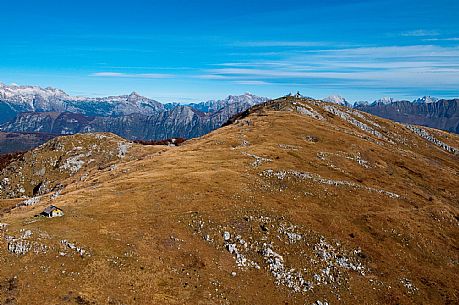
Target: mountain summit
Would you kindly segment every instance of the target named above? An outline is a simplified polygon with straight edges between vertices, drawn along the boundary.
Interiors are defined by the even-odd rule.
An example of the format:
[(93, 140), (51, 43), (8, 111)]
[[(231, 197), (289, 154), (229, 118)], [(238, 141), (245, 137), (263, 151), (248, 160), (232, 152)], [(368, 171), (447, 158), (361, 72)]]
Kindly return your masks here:
[(350, 104), (346, 99), (339, 95), (332, 95), (334, 96), (329, 96), (323, 99), (323, 101), (337, 104), (345, 106), (350, 106)]
[(439, 99), (434, 97), (428, 96), (424, 96), (424, 97), (416, 99), (412, 102), (417, 103), (425, 103), (429, 104), (430, 103), (434, 103), (438, 101)]

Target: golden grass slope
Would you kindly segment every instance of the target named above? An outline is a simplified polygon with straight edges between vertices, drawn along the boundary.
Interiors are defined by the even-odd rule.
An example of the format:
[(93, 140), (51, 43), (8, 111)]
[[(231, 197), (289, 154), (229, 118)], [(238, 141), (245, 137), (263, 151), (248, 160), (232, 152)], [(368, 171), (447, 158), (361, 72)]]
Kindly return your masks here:
[[(255, 107), (234, 119), (233, 123), (199, 139), (194, 139), (179, 147), (149, 147), (136, 145), (112, 168), (93, 168), (85, 180), (71, 178), (59, 196), (43, 195), (37, 205), (16, 207), (1, 216), (0, 268), (0, 304), (314, 304), (411, 304), (457, 304), (459, 296), (459, 226), (459, 157), (399, 124), (333, 104), (288, 97)], [(51, 203), (62, 207), (65, 217), (49, 219), (32, 217)], [(437, 139), (453, 147), (459, 147), (459, 137), (447, 133), (425, 129)], [(16, 199), (0, 201), (2, 207), (16, 206)]]

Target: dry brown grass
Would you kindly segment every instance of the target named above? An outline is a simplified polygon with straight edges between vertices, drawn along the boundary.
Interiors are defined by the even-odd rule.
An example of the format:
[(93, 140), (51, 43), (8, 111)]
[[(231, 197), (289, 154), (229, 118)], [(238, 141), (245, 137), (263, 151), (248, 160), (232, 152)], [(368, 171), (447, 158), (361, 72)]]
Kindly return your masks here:
[[(0, 240), (0, 303), (25, 304), (311, 304), (317, 300), (326, 300), (331, 304), (454, 304), (458, 302), (459, 278), (458, 256), (459, 176), (458, 157), (444, 151), (410, 132), (399, 124), (367, 115), (381, 126), (388, 138), (397, 140), (392, 144), (367, 133), (312, 104), (305, 102), (327, 119), (323, 122), (290, 110), (292, 101), (280, 101), (276, 110), (263, 107), (229, 125), (201, 138), (190, 140), (178, 147), (134, 146), (129, 159), (120, 162), (115, 170), (93, 169), (87, 180), (70, 183), (53, 203), (65, 211), (65, 217), (53, 219), (33, 218), (51, 202), (45, 195), (39, 205), (14, 209), (0, 218), (0, 222), (9, 224), (3, 236), (20, 236), (23, 230), (32, 230), (31, 240), (48, 246), (46, 253), (18, 256), (8, 252), (6, 239)], [(316, 263), (310, 261), (314, 245), (321, 236), (334, 245), (338, 240), (344, 254), (360, 248), (362, 253), (354, 257), (366, 267), (365, 276), (351, 270), (340, 269), (340, 285), (323, 284), (303, 293), (297, 293), (284, 285), (277, 285), (265, 262), (255, 249), (246, 255), (262, 268), (238, 268), (233, 255), (226, 250), (222, 235), (224, 231), (240, 235), (253, 245), (272, 242), (277, 252), (283, 255), (285, 266), (315, 270)], [(275, 171), (290, 170), (319, 175), (323, 178), (351, 182), (357, 186), (323, 184), (311, 179), (265, 177), (261, 174), (268, 169)], [(304, 237), (299, 243), (289, 244), (277, 229), (284, 223), (294, 224)], [(63, 238), (82, 247), (91, 255), (81, 257), (70, 249), (59, 245)], [(447, 133), (447, 143), (459, 148), (459, 137)], [(364, 187), (393, 192), (401, 196), (395, 199)], [(357, 162), (358, 157), (368, 162), (368, 169)], [(1, 201), (2, 206), (14, 205), (17, 201)], [(406, 279), (415, 286), (414, 290), (407, 289)], [(306, 271), (302, 271), (307, 279), (313, 276)], [(257, 164), (255, 155), (264, 158)], [(205, 241), (207, 234), (212, 241)]]

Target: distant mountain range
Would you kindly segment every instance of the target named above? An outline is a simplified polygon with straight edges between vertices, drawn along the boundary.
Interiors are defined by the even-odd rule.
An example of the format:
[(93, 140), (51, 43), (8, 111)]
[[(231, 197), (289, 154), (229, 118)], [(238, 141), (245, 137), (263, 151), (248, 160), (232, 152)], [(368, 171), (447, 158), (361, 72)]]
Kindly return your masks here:
[(50, 88), (42, 88), (34, 86), (21, 86), (0, 84), (0, 110), (4, 110), (0, 116), (0, 123), (10, 120), (15, 117), (17, 113), (26, 112), (67, 112), (78, 113), (89, 116), (115, 116), (126, 115), (134, 113), (140, 113), (146, 115), (164, 111), (164, 105), (154, 100), (143, 97), (134, 92), (129, 95), (115, 96), (96, 98), (72, 97), (60, 89)]
[(114, 96), (99, 98), (73, 97), (58, 89), (30, 86), (0, 85), (0, 131), (7, 132), (62, 134), (72, 134), (86, 132), (111, 132), (129, 139), (144, 140), (154, 140), (178, 137), (185, 138), (197, 137), (207, 133), (219, 127), (232, 116), (254, 105), (267, 101), (268, 99), (247, 93), (239, 96), (230, 96), (222, 100), (215, 100), (185, 105), (174, 103), (163, 104), (151, 99), (141, 96), (135, 92), (128, 95)]
[[(328, 102), (334, 103), (342, 105), (356, 108), (361, 106), (376, 105), (385, 104), (389, 104), (400, 101), (407, 101), (405, 100), (398, 100), (392, 97), (383, 97), (372, 102), (364, 101), (357, 101), (354, 103), (349, 102), (347, 99), (339, 95), (332, 95), (322, 99), (323, 101)], [(425, 97), (418, 98), (412, 101), (412, 103), (419, 104), (424, 104), (435, 103), (441, 99), (429, 96), (423, 96)]]
[[(0, 132), (8, 133), (8, 143), (15, 139), (14, 146), (24, 150), (38, 145), (53, 135), (93, 132), (111, 132), (131, 140), (158, 140), (170, 138), (189, 138), (201, 136), (219, 127), (235, 115), (246, 110), (252, 106), (265, 102), (268, 98), (256, 96), (252, 94), (232, 95), (224, 99), (187, 104), (171, 103), (163, 104), (134, 92), (128, 95), (113, 96), (97, 98), (77, 97), (72, 96), (59, 89), (32, 86), (5, 85), (0, 83)], [(440, 99), (427, 96), (411, 101), (399, 101), (393, 98), (382, 98), (371, 103), (364, 101), (353, 103), (337, 95), (324, 98), (323, 101), (334, 103), (353, 108), (386, 118), (405, 123), (423, 125), (459, 133), (459, 99), (448, 100)], [(6, 148), (0, 151), (15, 151), (15, 149)], [(6, 141), (0, 141), (0, 145), (6, 146)], [(43, 133), (47, 136), (37, 136), (36, 133)], [(19, 142), (26, 137), (23, 145)], [(15, 137), (14, 133), (22, 133)]]
[(355, 102), (353, 105), (344, 98), (340, 96), (331, 96), (323, 99), (323, 101), (330, 102), (350, 107), (376, 115), (385, 118), (404, 123), (422, 125), (452, 132), (459, 133), (459, 99), (440, 99), (429, 96), (425, 96), (411, 101), (399, 100), (389, 97), (385, 97), (370, 103), (366, 101)]

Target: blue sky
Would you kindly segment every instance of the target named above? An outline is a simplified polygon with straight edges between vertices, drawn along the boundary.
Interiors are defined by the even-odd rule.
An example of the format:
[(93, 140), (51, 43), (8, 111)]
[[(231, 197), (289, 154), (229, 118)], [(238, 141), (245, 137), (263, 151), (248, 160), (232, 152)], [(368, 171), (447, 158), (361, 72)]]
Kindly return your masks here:
[(85, 1), (26, 1), (16, 0), (1, 2), (0, 82), (58, 87), (74, 95), (97, 96), (124, 94), (136, 91), (143, 95), (165, 102), (174, 101), (184, 102), (204, 100), (248, 92), (264, 96), (275, 97), (299, 90), (304, 95), (320, 98), (339, 93), (350, 100), (372, 100), (384, 96), (410, 99), (419, 96), (459, 97), (459, 0), (405, 1), (339, 0), (309, 1), (305, 0), (261, 1), (170, 0), (166, 1)]

